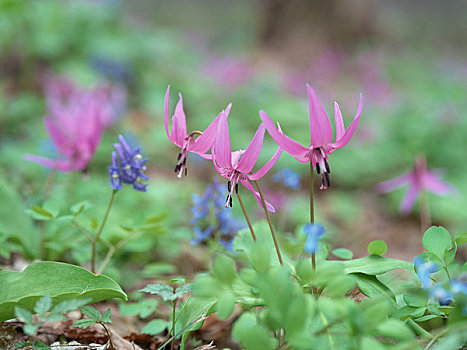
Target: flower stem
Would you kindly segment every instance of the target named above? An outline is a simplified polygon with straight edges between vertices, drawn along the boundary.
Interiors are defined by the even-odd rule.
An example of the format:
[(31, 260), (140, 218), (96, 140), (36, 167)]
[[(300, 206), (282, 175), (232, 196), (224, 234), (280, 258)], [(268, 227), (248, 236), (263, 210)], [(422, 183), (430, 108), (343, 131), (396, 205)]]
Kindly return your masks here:
[(429, 204), (428, 191), (424, 190), (422, 190), (420, 194), (420, 226), (422, 235), (431, 225), (431, 217), (430, 208)]
[(176, 307), (177, 299), (174, 299), (173, 302), (172, 319), (172, 330), (171, 334), (173, 339), (172, 338), (171, 346), (171, 350), (175, 349), (174, 348), (175, 338), (175, 330), (176, 318), (175, 320)]
[[(43, 260), (45, 259), (46, 251), (45, 245), (46, 241), (46, 225), (44, 221), (43, 221), (39, 223), (40, 227), (40, 238), (39, 257), (42, 261)], [(46, 186), (44, 191), (43, 202), (47, 201), (49, 198), (52, 191), (53, 186), (56, 176), (57, 171), (55, 167), (53, 167), (50, 172), (47, 181)]]
[(112, 206), (115, 195), (118, 191), (119, 190), (113, 190), (104, 217), (100, 226), (94, 238), (91, 243), (92, 243), (91, 260), (91, 272), (95, 274), (95, 269), (96, 245), (99, 239), (107, 220)]
[[(309, 197), (310, 203), (310, 224), (314, 224), (314, 174), (313, 165), (311, 161), (310, 162), (310, 192)], [(315, 270), (316, 268), (316, 258), (315, 253), (312, 253), (311, 255), (312, 269)]]
[(265, 213), (270, 229), (275, 247), (278, 258), (281, 265), (283, 265), (283, 262), (278, 244), (274, 230), (269, 214), (264, 197), (257, 181), (254, 181), (260, 195), (260, 196)]
[(244, 205), (239, 193), (237, 191), (237, 196), (241, 207), (244, 215), (247, 222), (252, 236), (254, 241), (256, 242), (256, 237), (251, 222), (247, 213)]

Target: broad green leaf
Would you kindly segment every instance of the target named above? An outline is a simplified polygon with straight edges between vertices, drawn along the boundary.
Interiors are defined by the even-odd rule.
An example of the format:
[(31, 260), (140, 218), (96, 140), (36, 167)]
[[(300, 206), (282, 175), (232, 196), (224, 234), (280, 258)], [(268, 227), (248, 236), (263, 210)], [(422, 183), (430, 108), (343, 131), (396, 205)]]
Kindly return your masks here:
[(25, 325), (23, 329), (25, 333), (32, 336), (33, 335), (35, 335), (40, 326), (40, 324), (39, 323), (35, 324), (31, 324), (29, 323)]
[(392, 299), (395, 299), (395, 297), (391, 290), (383, 283), (377, 279), (377, 277), (373, 275), (368, 275), (361, 273), (352, 273), (357, 279), (356, 283), (361, 293), (371, 298), (376, 297), (387, 296), (391, 296)]
[(7, 238), (13, 239), (15, 242), (19, 242), (25, 250), (27, 257), (38, 257), (40, 244), (39, 243), (39, 234), (36, 227), (33, 226), (31, 218), (25, 214), (23, 204), (19, 196), (10, 185), (6, 182), (6, 178), (0, 178), (0, 196), (1, 200), (0, 205), (0, 230), (5, 234)]
[(220, 298), (217, 304), (216, 305), (216, 310), (219, 318), (224, 320), (228, 318), (232, 313), (234, 309), (235, 305), (235, 298), (233, 294), (229, 291), (226, 291)]
[(345, 260), (352, 259), (353, 257), (353, 252), (348, 249), (342, 248), (338, 248), (331, 251), (332, 254), (337, 257)]
[(263, 350), (276, 349), (277, 345), (277, 340), (270, 336), (268, 332), (262, 325), (258, 324), (254, 315), (250, 313), (246, 312), (241, 315), (239, 319), (235, 323), (232, 332), (233, 337), (242, 344), (242, 348), (249, 350), (254, 350), (261, 349)]
[(387, 251), (387, 243), (382, 240), (377, 240), (373, 241), (369, 244), (367, 249), (370, 254), (381, 255), (385, 254)]
[(158, 300), (154, 298), (150, 299), (145, 299), (139, 302), (130, 304), (126, 303), (120, 303), (119, 308), (120, 314), (127, 316), (130, 315), (137, 315), (142, 319), (146, 318), (154, 312), (159, 304)]
[(213, 306), (217, 301), (211, 300), (203, 300), (194, 298), (190, 298), (180, 306), (180, 312), (179, 310), (176, 316), (177, 322), (176, 321), (175, 332), (176, 334), (183, 330), (183, 334), (201, 328), (204, 322), (204, 316), (214, 312)]
[(415, 319), (414, 321), (418, 322), (422, 322), (436, 318), (438, 318), (441, 316), (433, 315), (426, 315)]
[(236, 278), (235, 263), (232, 259), (222, 254), (217, 254), (214, 259), (212, 269), (215, 276), (222, 282), (226, 284), (231, 285)]
[(69, 299), (71, 300), (66, 300), (61, 302), (57, 304), (53, 308), (52, 307), (51, 314), (63, 314), (73, 310), (76, 310), (92, 301), (91, 299)]
[(40, 206), (36, 205), (31, 205), (30, 209), (26, 210), (27, 213), (33, 218), (37, 220), (49, 221), (54, 219), (54, 215), (50, 212)]
[(53, 199), (49, 199), (43, 203), (42, 208), (48, 212), (52, 214), (53, 218), (56, 218), (58, 215), (60, 211), (58, 203)]
[(167, 327), (168, 329), (168, 325), (167, 321), (159, 319), (155, 319), (146, 324), (142, 330), (141, 329), (141, 333), (149, 334), (151, 335), (155, 335), (164, 331)]
[(162, 283), (158, 283), (156, 284), (152, 284), (148, 285), (144, 288), (139, 290), (139, 292), (143, 292), (157, 295), (161, 297), (164, 301), (172, 301), (176, 299), (177, 297), (174, 292), (174, 288), (166, 284)]
[(353, 273), (358, 272), (363, 273), (369, 275), (378, 275), (398, 268), (409, 270), (413, 270), (413, 264), (405, 261), (395, 259), (387, 258), (377, 255), (372, 255), (361, 258), (352, 260), (344, 261), (329, 261), (326, 263), (336, 264), (338, 263), (343, 264), (345, 273)]
[(424, 247), (427, 251), (432, 253), (436, 255), (441, 261), (444, 261), (444, 257), (447, 250), (451, 249), (452, 243), (452, 239), (450, 234), (445, 228), (433, 226), (427, 230), (424, 234), (422, 239), (422, 243)]
[(405, 294), (404, 293), (403, 298), (407, 305), (414, 307), (424, 307), (426, 306), (428, 302), (428, 298), (426, 294), (424, 293), (413, 293), (411, 294)]
[(178, 299), (179, 298), (183, 297), (184, 294), (193, 292), (192, 291), (192, 285), (189, 283), (187, 283), (179, 287), (175, 290), (174, 297)]
[(81, 312), (88, 317), (97, 321), (102, 321), (102, 314), (92, 306), (88, 305), (89, 306), (84, 306), (81, 308)]
[(34, 308), (34, 312), (38, 314), (38, 315), (42, 317), (45, 313), (49, 311), (52, 305), (52, 299), (49, 294), (47, 294), (41, 298), (37, 301), (35, 306)]
[(378, 325), (378, 326), (374, 332), (374, 335), (402, 341), (412, 340), (414, 338), (414, 334), (412, 332), (403, 321), (398, 320), (394, 319), (388, 319), (382, 323)]
[(81, 320), (77, 320), (71, 327), (76, 327), (84, 329), (96, 323), (96, 321), (92, 319), (79, 319)]
[(85, 210), (91, 207), (92, 207), (92, 205), (89, 201), (85, 200), (86, 201), (82, 201), (71, 206), (71, 211), (74, 215), (73, 216), (75, 217), (79, 215)]
[(209, 298), (213, 297), (220, 296), (225, 286), (221, 284), (218, 280), (211, 276), (207, 275), (201, 275), (197, 277), (193, 283), (193, 294), (199, 297), (204, 298)]
[(455, 242), (459, 245), (467, 243), (467, 232), (461, 232), (463, 233), (459, 233), (455, 234), (454, 238)]
[(73, 299), (91, 299), (91, 303), (111, 298), (120, 298), (126, 300), (127, 296), (116, 282), (106, 276), (93, 274), (83, 268), (74, 265), (56, 262), (48, 262), (44, 261), (31, 264), (23, 272), (9, 271), (0, 271), (0, 312), (0, 322), (14, 317), (14, 310), (15, 306), (19, 306), (27, 310), (32, 311), (37, 301), (46, 294), (50, 294), (53, 306), (63, 301)]

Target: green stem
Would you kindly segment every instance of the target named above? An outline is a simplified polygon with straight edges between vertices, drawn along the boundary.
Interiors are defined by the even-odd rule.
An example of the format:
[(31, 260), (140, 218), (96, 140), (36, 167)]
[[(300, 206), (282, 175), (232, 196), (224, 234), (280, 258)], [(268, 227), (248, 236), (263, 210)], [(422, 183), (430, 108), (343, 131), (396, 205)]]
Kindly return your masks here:
[(96, 262), (95, 264), (96, 252), (96, 245), (99, 239), (107, 220), (112, 206), (115, 195), (118, 191), (119, 190), (113, 190), (102, 222), (94, 238), (91, 243), (92, 243), (91, 260), (91, 272), (95, 274), (95, 268)]
[(172, 330), (171, 334), (173, 339), (171, 343), (171, 350), (175, 349), (174, 348), (175, 338), (175, 329), (176, 319), (175, 321), (176, 305), (177, 299), (174, 299), (173, 303), (172, 320)]
[[(40, 238), (39, 257), (42, 261), (45, 257), (46, 253), (45, 242), (46, 244), (46, 226), (45, 222), (41, 222), (40, 225)], [(44, 192), (43, 202), (44, 202), (48, 199), (49, 199), (53, 186), (57, 171), (56, 170), (54, 166), (51, 170), (47, 180), (46, 186)]]
[(408, 323), (414, 330), (419, 336), (426, 338), (432, 338), (433, 336), (433, 335), (424, 329), (413, 320), (414, 319), (409, 318), (408, 321)]
[(283, 261), (281, 255), (279, 247), (274, 230), (269, 214), (264, 197), (257, 181), (252, 181), (255, 183), (259, 193), (265, 213), (270, 229), (273, 240), (278, 258), (281, 265), (283, 265)]
[[(310, 192), (309, 196), (310, 204), (310, 224), (314, 224), (314, 174), (312, 162), (310, 160)], [(312, 253), (311, 255), (312, 269), (315, 270), (316, 268), (316, 258), (315, 253)]]
[(256, 242), (256, 237), (251, 222), (247, 213), (244, 205), (239, 193), (237, 191), (237, 196), (241, 207), (244, 215), (247, 222), (252, 236), (254, 241)]
[(429, 203), (428, 191), (424, 190), (422, 190), (420, 194), (420, 226), (422, 235), (431, 225), (431, 215)]

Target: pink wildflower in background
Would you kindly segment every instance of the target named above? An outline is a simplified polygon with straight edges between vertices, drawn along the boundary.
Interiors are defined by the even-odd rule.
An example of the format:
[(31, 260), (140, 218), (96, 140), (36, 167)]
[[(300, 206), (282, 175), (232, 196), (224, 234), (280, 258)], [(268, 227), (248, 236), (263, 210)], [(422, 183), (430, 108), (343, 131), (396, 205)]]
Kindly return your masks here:
[(401, 213), (405, 215), (411, 211), (415, 203), (421, 192), (425, 190), (432, 193), (442, 196), (455, 193), (455, 188), (450, 184), (442, 180), (436, 170), (432, 171), (427, 169), (426, 162), (424, 157), (417, 157), (414, 168), (409, 172), (390, 180), (378, 184), (376, 188), (381, 193), (386, 193), (407, 185), (408, 189), (401, 203), (400, 208)]
[(215, 79), (219, 85), (233, 90), (242, 85), (246, 84), (254, 75), (254, 70), (251, 64), (248, 60), (232, 56), (223, 56), (225, 57), (212, 56), (205, 64), (202, 70), (209, 76)]
[(313, 166), (321, 176), (321, 189), (327, 189), (330, 185), (328, 155), (332, 153), (337, 149), (345, 146), (350, 140), (358, 124), (360, 115), (363, 107), (361, 94), (355, 118), (347, 129), (345, 129), (341, 112), (339, 106), (335, 101), (334, 106), (336, 130), (336, 141), (332, 143), (333, 135), (331, 124), (327, 115), (318, 97), (313, 89), (307, 84), (307, 88), (310, 112), (309, 117), (309, 121), (311, 144), (306, 147), (278, 131), (270, 118), (265, 111), (260, 111), (260, 116), (266, 128), (271, 136), (278, 144), (282, 148), (300, 162), (305, 163), (311, 162)]

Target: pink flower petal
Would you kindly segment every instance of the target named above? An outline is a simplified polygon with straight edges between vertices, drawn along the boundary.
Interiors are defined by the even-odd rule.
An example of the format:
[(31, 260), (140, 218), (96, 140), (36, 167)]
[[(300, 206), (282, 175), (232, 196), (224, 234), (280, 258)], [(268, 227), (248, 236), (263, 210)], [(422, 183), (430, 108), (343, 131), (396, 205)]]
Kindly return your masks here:
[(418, 186), (410, 185), (408, 190), (403, 199), (401, 203), (400, 210), (403, 215), (407, 215), (412, 209), (417, 198), (419, 194), (420, 190)]
[[(257, 201), (261, 207), (262, 209), (263, 207), (263, 206), (261, 198), (258, 192), (255, 191), (253, 187), (249, 181), (245, 179), (246, 180), (240, 180), (240, 182), (242, 185), (253, 193)], [(275, 211), (274, 207), (269, 203), (266, 200), (266, 206), (268, 211), (274, 213)]]
[(328, 117), (318, 97), (314, 91), (309, 84), (306, 84), (309, 102), (309, 120), (310, 130), (311, 144), (315, 147), (319, 147), (332, 142), (332, 130), (330, 122)]
[(72, 143), (71, 139), (72, 135), (66, 135), (63, 129), (58, 126), (54, 122), (51, 118), (44, 118), (44, 124), (49, 135), (52, 141), (57, 148), (61, 154), (67, 155), (71, 155), (69, 151), (72, 151), (70, 146)]
[(360, 94), (360, 98), (358, 107), (356, 115), (354, 119), (341, 138), (338, 138), (336, 142), (331, 145), (335, 149), (340, 148), (346, 145), (350, 140), (357, 126), (358, 126), (359, 118), (361, 114), (363, 106), (362, 98), (362, 94)]
[(341, 139), (342, 137), (345, 133), (345, 128), (341, 111), (337, 102), (334, 102), (335, 123), (336, 131), (336, 141)]
[(261, 110), (260, 112), (260, 117), (264, 124), (268, 132), (277, 144), (290, 154), (295, 157), (299, 157), (304, 155), (309, 149), (303, 146), (297, 142), (283, 134), (279, 132), (276, 128), (274, 124), (266, 112)]
[(385, 193), (390, 192), (405, 185), (410, 184), (412, 181), (413, 176), (413, 172), (411, 171), (393, 179), (383, 182), (382, 182), (377, 185), (376, 186), (376, 190), (380, 193)]
[(249, 173), (253, 168), (258, 158), (262, 148), (265, 130), (265, 127), (263, 123), (261, 123), (258, 128), (252, 140), (243, 154), (238, 164), (235, 168), (237, 170), (244, 173)]
[(446, 195), (452, 193), (454, 193), (454, 189), (453, 186), (446, 182), (442, 181), (439, 177), (432, 173), (428, 171), (424, 174), (424, 187), (429, 191), (435, 194), (440, 195)]
[(272, 167), (273, 167), (280, 157), (283, 151), (282, 147), (278, 147), (276, 151), (272, 157), (261, 169), (254, 173), (250, 175), (248, 175), (248, 178), (254, 181), (259, 179), (266, 175), (266, 173), (270, 171)]
[(172, 142), (179, 146), (179, 147), (183, 147), (184, 140), (187, 134), (186, 123), (186, 117), (183, 108), (183, 100), (181, 94), (179, 94), (179, 100), (176, 106), (174, 115), (172, 118), (172, 132), (171, 134), (172, 138)]
[(168, 87), (166, 91), (164, 102), (164, 118), (165, 128), (167, 136), (171, 142), (173, 142), (169, 130), (169, 113), (168, 109), (169, 107), (170, 89), (170, 85), (168, 85)]
[(218, 129), (218, 123), (222, 113), (222, 111), (210, 124), (203, 133), (203, 134), (198, 137), (195, 141), (195, 143), (188, 146), (188, 151), (200, 154), (206, 153), (212, 146), (216, 137)]
[(215, 155), (215, 158), (220, 167), (225, 168), (232, 168), (231, 157), (231, 149), (229, 133), (226, 113), (223, 111), (219, 120), (218, 125), (218, 130), (217, 134), (212, 151)]
[(46, 167), (56, 169), (63, 172), (68, 172), (77, 170), (81, 170), (85, 169), (87, 164), (83, 162), (75, 162), (73, 163), (67, 160), (54, 160), (43, 157), (30, 154), (25, 154), (24, 159), (41, 165)]

